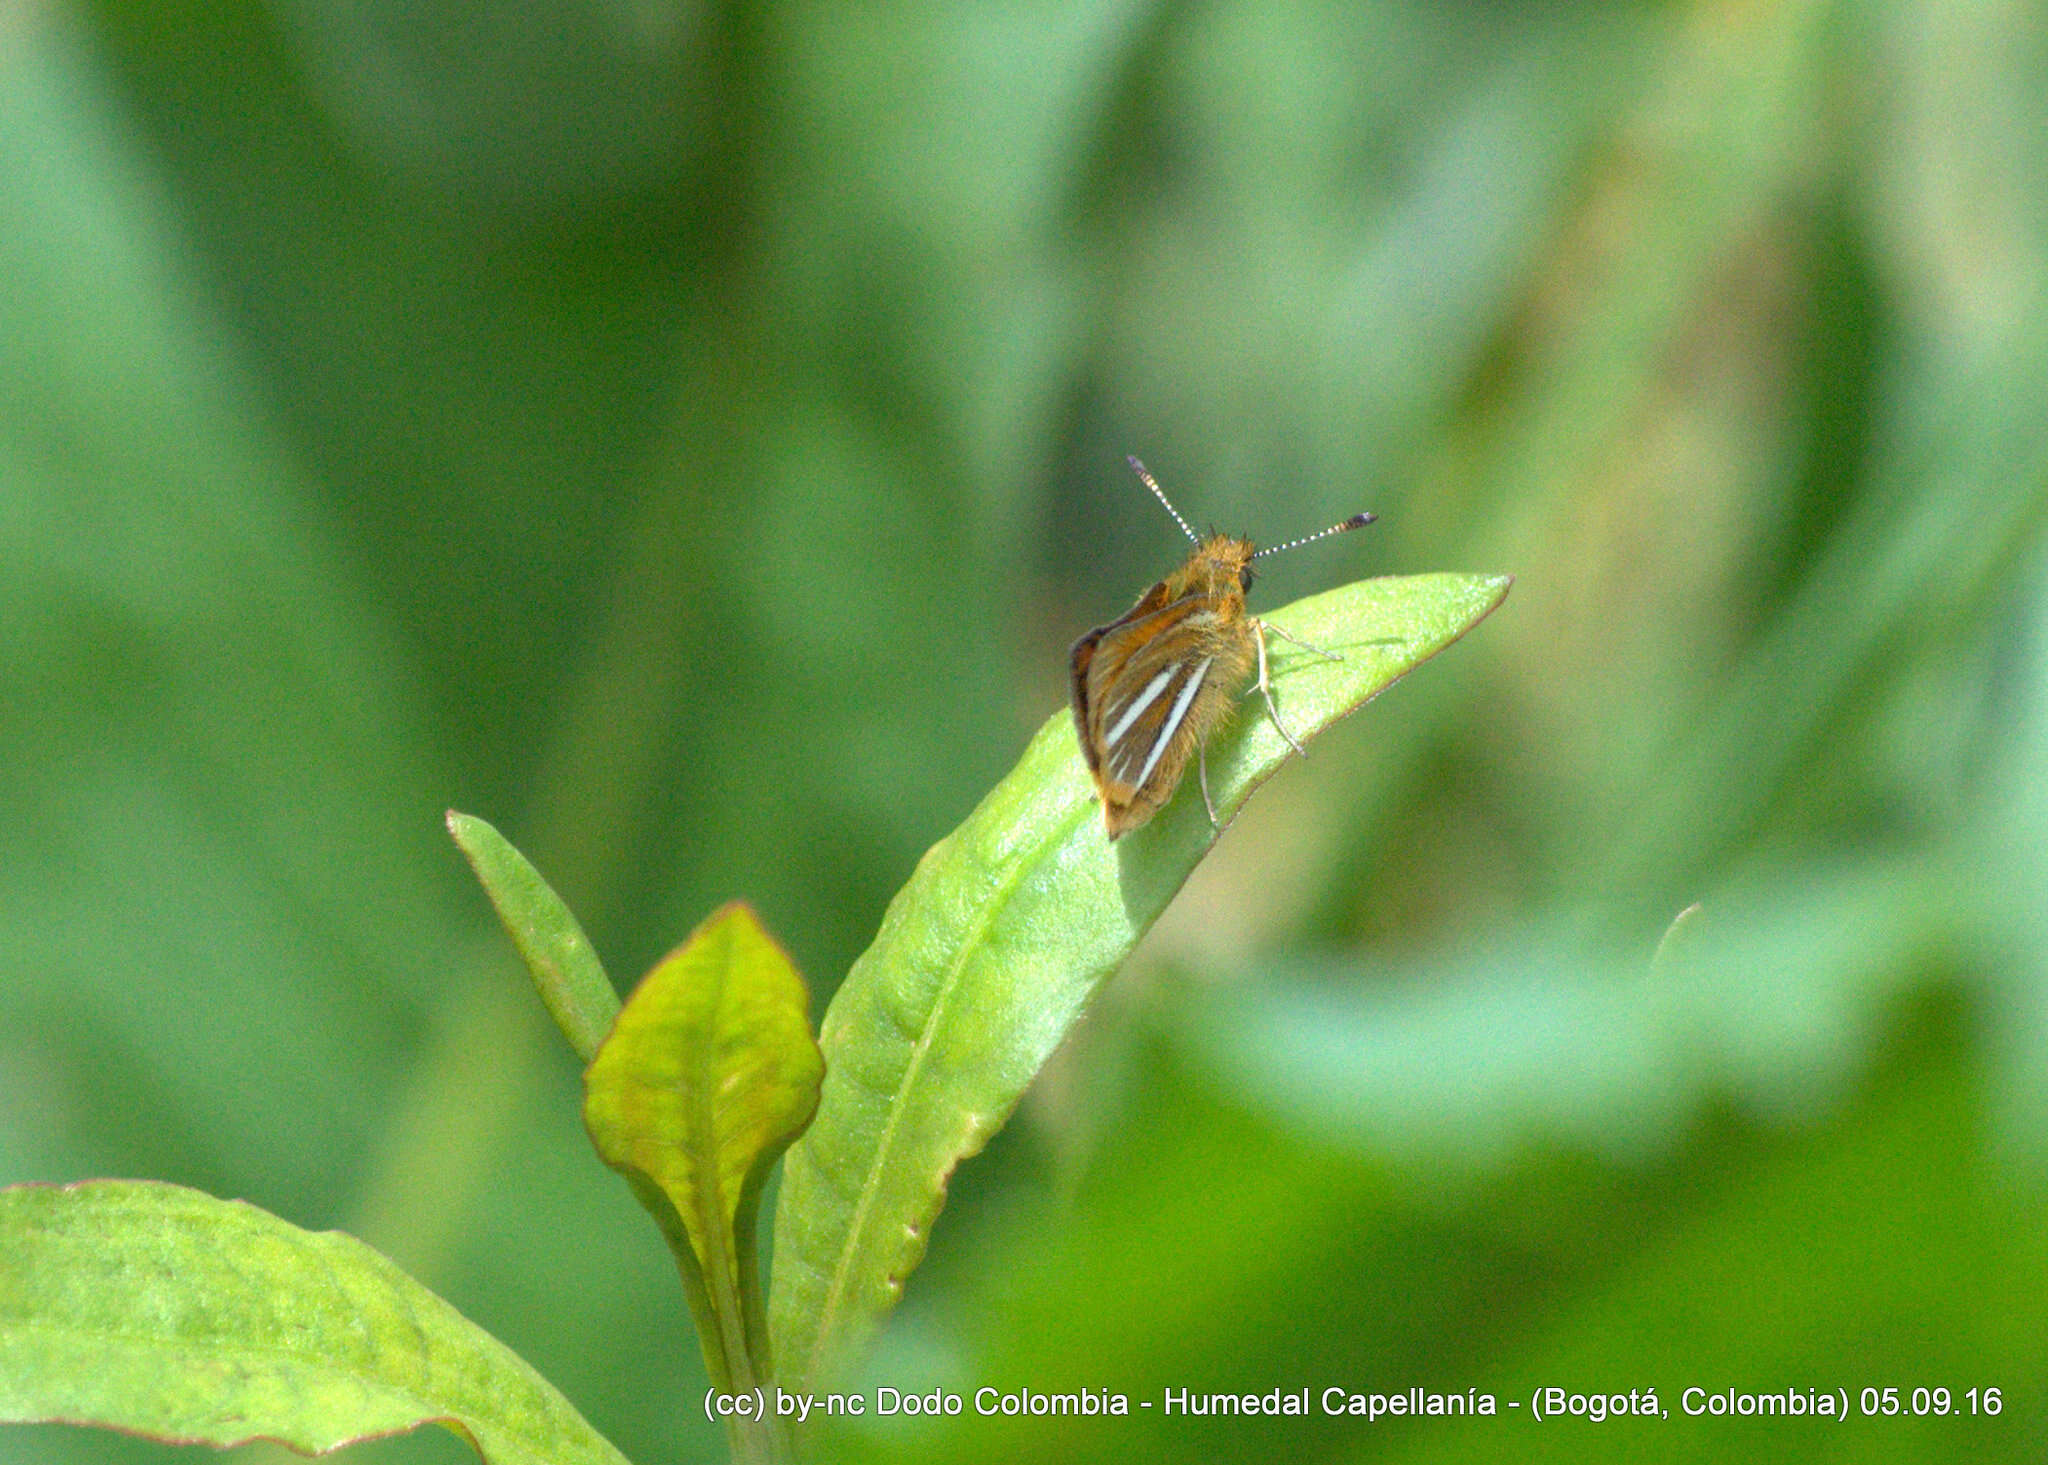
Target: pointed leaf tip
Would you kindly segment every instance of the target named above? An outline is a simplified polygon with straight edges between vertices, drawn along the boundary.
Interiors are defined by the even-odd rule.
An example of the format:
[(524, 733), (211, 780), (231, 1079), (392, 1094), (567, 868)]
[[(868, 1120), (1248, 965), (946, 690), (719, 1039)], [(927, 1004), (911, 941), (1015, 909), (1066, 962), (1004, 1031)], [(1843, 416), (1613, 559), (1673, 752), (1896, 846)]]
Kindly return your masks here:
[(591, 944), (574, 915), (539, 872), (500, 832), (484, 820), (450, 809), (445, 817), (448, 830), (479, 879), (503, 926), (524, 961), (545, 1005), (582, 1061), (588, 1064), (619, 1011), (619, 1000)]
[[(929, 851), (889, 907), (874, 943), (855, 964), (826, 1014), (821, 1040), (832, 1068), (816, 1121), (789, 1153), (778, 1201), (772, 1325), (783, 1385), (793, 1390), (829, 1387), (851, 1367), (895, 1304), (923, 1252), (953, 1169), (1001, 1128), (1031, 1079), (1217, 838), (1197, 789), (1183, 787), (1151, 823), (1111, 845), (1066, 711), (1046, 722), (1014, 768), (959, 828)], [(1342, 660), (1284, 651), (1272, 671), (1279, 714), (1305, 742), (1457, 639), (1500, 604), (1511, 584), (1505, 575), (1435, 574), (1359, 581), (1270, 612), (1269, 623)], [(1225, 823), (1290, 756), (1289, 744), (1265, 715), (1245, 715), (1211, 740), (1206, 761), (1217, 811)]]

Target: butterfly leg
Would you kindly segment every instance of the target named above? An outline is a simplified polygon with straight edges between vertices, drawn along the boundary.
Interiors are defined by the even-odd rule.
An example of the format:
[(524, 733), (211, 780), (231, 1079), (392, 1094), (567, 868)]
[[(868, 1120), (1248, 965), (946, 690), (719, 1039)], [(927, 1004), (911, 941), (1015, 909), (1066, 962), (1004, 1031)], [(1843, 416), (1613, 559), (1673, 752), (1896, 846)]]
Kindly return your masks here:
[(1304, 641), (1276, 625), (1261, 622), (1275, 633), (1295, 645), (1327, 660), (1341, 662), (1344, 658), (1336, 653), (1329, 652)]
[(1258, 688), (1264, 700), (1273, 723), (1296, 754), (1305, 758), (1305, 751), (1282, 722), (1271, 694), (1268, 659), (1264, 636), (1265, 624), (1256, 620), (1253, 624), (1257, 654)]
[(1199, 783), (1210, 822), (1219, 833), (1222, 829), (1209, 790), (1206, 767), (1206, 743), (1198, 744), (1198, 771)]

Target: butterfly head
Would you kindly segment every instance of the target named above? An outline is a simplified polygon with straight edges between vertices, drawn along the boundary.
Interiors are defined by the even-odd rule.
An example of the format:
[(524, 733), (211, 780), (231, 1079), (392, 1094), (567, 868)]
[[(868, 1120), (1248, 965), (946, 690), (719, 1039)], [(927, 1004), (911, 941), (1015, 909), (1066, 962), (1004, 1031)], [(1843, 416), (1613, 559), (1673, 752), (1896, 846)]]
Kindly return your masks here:
[(1250, 541), (1223, 534), (1211, 534), (1200, 543), (1179, 571), (1168, 580), (1169, 600), (1194, 593), (1213, 603), (1241, 607), (1254, 578), (1251, 562), (1256, 550)]

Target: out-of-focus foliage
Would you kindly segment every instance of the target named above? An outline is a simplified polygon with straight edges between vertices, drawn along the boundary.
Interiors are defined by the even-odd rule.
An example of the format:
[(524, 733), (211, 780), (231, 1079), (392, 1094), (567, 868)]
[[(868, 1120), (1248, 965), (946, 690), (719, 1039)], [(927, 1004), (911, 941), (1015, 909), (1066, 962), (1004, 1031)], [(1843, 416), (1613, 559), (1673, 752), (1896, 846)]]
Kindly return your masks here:
[[(868, 1459), (1665, 1457), (2037, 1458), (2048, 1439), (2048, 1217), (2048, 12), (1923, 0), (1745, 5), (766, 6), (13, 0), (0, 16), (0, 1180), (162, 1177), (365, 1237), (524, 1354), (636, 1460), (717, 1457), (694, 1344), (661, 1244), (579, 1132), (576, 1073), (439, 826), (451, 804), (491, 818), (557, 885), (622, 983), (733, 894), (752, 899), (824, 995), (924, 849), (959, 822), (1063, 696), (1063, 648), (1175, 561), (1176, 534), (1120, 467), (1138, 451), (1193, 518), (1275, 541), (1370, 506), (1377, 527), (1269, 562), (1260, 606), (1376, 569), (1514, 572), (1504, 612), (1262, 790), (993, 1150), (960, 1172), (872, 1379), (912, 1387), (1531, 1389), (1999, 1386), (1999, 1421), (1852, 1420), (1847, 1426), (1206, 1421), (866, 1423), (835, 1442)], [(38, 1461), (170, 1458), (163, 1447), (42, 1429), (0, 1447)], [(363, 1448), (357, 1459), (457, 1459), (431, 1436)], [(1651, 968), (1664, 927), (1695, 900), (1703, 912)]]

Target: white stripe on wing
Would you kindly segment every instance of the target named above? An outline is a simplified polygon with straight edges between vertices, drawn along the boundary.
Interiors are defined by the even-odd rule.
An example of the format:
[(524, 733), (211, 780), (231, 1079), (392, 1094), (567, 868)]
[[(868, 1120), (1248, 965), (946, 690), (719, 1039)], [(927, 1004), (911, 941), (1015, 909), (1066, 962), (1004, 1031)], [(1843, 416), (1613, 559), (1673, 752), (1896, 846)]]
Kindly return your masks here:
[(1137, 786), (1142, 787), (1157, 765), (1172, 738), (1183, 721), (1213, 662), (1212, 658), (1206, 658), (1195, 667), (1170, 708), (1135, 782)]
[(1157, 673), (1144, 689), (1126, 703), (1117, 721), (1104, 735), (1104, 746), (1113, 748), (1122, 738), (1136, 720), (1164, 690), (1178, 668), (1170, 665)]

